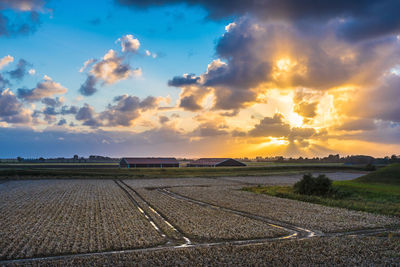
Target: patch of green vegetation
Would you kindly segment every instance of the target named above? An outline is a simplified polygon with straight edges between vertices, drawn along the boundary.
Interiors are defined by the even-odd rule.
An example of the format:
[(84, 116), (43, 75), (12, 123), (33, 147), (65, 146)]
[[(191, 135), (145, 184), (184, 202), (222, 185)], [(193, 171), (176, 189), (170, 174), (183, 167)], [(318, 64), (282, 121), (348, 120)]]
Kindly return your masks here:
[(317, 177), (314, 177), (310, 174), (304, 174), (303, 179), (294, 184), (293, 188), (295, 193), (296, 193), (304, 195), (314, 195), (325, 196), (333, 193), (332, 182), (326, 175), (322, 174)]
[(228, 167), (206, 168), (129, 168), (131, 169), (123, 168), (69, 168), (65, 167), (59, 168), (33, 168), (27, 167), (19, 169), (15, 168), (9, 169), (0, 169), (0, 179), (29, 179), (52, 178), (95, 178), (114, 179), (118, 178), (122, 179), (139, 178), (169, 178), (192, 177), (222, 177), (245, 176), (262, 176), (286, 174), (295, 174), (313, 172), (345, 171), (360, 170), (360, 167), (348, 166), (330, 166), (322, 165), (314, 166), (292, 166), (248, 167)]
[(400, 185), (400, 163), (395, 163), (397, 164), (392, 164), (383, 168), (378, 169), (377, 171), (373, 172), (361, 177), (357, 178), (355, 181), (363, 183), (380, 183), (389, 184)]
[[(279, 197), (314, 203), (334, 207), (338, 207), (387, 215), (392, 215), (400, 217), (400, 184), (395, 182), (399, 174), (399, 166), (389, 166), (375, 172), (350, 181), (334, 181), (332, 185), (333, 190), (328, 194), (324, 196), (312, 195), (305, 195), (296, 193), (294, 187), (290, 186), (267, 186), (247, 187), (242, 190)], [(391, 175), (381, 178), (377, 174), (387, 174), (388, 172)], [(370, 183), (366, 181), (374, 181)]]

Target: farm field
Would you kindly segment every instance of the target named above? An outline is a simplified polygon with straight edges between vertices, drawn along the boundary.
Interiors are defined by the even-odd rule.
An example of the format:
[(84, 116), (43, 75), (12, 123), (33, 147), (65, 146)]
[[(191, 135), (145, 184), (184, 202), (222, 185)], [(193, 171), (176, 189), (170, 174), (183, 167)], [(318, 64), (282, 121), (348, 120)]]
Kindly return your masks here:
[(341, 165), (339, 166), (327, 164), (295, 165), (285, 164), (276, 164), (269, 166), (240, 167), (196, 168), (189, 168), (185, 167), (179, 168), (125, 168), (109, 167), (102, 165), (91, 168), (92, 165), (85, 165), (86, 167), (79, 168), (80, 165), (62, 165), (51, 168), (40, 168), (40, 165), (14, 166), (4, 168), (0, 168), (0, 180), (14, 179), (44, 179), (48, 178), (55, 179), (126, 179), (151, 178), (185, 178), (194, 177), (198, 178), (233, 177), (267, 176), (274, 175), (286, 175), (291, 174), (296, 175), (309, 172), (359, 172), (364, 170), (366, 166), (351, 166)]
[(60, 254), (115, 250), (153, 246), (164, 242), (163, 238), (146, 220), (129, 200), (124, 193), (112, 180), (103, 181), (95, 180), (63, 180), (59, 181), (49, 180), (42, 180), (38, 181), (12, 181), (0, 185), (0, 225), (2, 225), (0, 243), (0, 259), (20, 258)]
[[(382, 215), (325, 206), (249, 192), (241, 190), (250, 185), (283, 185), (295, 183), (303, 175), (290, 172), (277, 175), (257, 176), (155, 178), (99, 179), (60, 179), (4, 180), (0, 184), (0, 223), (3, 227), (0, 231), (0, 265), (131, 265), (215, 265), (219, 263), (233, 265), (296, 264), (324, 264), (360, 263), (365, 264), (391, 264), (399, 261), (400, 217)], [(363, 172), (345, 172), (340, 169), (336, 172), (327, 172), (334, 180), (343, 181), (363, 176)]]

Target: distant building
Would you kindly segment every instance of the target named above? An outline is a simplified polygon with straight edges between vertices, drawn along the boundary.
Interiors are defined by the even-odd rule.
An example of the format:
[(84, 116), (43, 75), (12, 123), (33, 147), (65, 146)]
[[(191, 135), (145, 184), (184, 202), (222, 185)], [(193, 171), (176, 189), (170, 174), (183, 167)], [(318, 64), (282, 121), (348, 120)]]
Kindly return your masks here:
[(191, 162), (187, 164), (187, 167), (215, 167), (234, 166), (245, 166), (247, 165), (237, 160), (230, 158), (201, 158), (199, 159)]
[(147, 168), (154, 167), (158, 168), (173, 167), (179, 167), (179, 162), (174, 158), (146, 158), (135, 157), (131, 158), (122, 158), (119, 164), (121, 168)]

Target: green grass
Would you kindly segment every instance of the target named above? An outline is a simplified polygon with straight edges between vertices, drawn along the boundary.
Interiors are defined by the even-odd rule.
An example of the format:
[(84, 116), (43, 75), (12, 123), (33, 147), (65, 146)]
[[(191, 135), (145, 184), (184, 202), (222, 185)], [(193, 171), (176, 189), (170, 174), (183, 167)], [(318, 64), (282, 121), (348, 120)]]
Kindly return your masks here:
[(369, 174), (356, 179), (357, 182), (366, 183), (380, 183), (396, 185), (400, 185), (400, 163), (395, 163), (397, 164), (392, 164), (386, 167), (377, 170), (377, 171), (370, 173)]
[(295, 165), (297, 166), (239, 167), (196, 168), (133, 168), (129, 169), (109, 168), (56, 168), (46, 168), (0, 169), (0, 179), (22, 179), (55, 178), (104, 178), (108, 179), (121, 178), (125, 179), (134, 178), (160, 178), (199, 177), (216, 177), (239, 176), (261, 176), (285, 174), (293, 174), (322, 171), (326, 172), (333, 171), (344, 171), (361, 170), (357, 167), (320, 165), (304, 166)]
[(396, 182), (400, 173), (399, 164), (395, 164), (398, 166), (389, 166), (375, 172), (350, 181), (334, 181), (332, 186), (336, 189), (337, 193), (329, 196), (310, 196), (297, 194), (293, 192), (293, 186), (267, 186), (247, 187), (243, 189), (247, 191), (279, 197), (314, 203), (328, 206), (345, 208), (350, 209), (400, 217), (400, 185)]

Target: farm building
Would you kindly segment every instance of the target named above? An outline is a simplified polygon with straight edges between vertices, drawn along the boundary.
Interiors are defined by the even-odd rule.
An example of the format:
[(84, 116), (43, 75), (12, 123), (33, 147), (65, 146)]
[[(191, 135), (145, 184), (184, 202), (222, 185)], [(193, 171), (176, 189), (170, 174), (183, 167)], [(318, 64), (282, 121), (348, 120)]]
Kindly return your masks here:
[(130, 158), (122, 158), (119, 164), (121, 168), (142, 168), (155, 167), (159, 168), (170, 167), (179, 167), (179, 162), (174, 158), (153, 158), (149, 157), (147, 158), (134, 157)]
[(231, 158), (201, 158), (199, 159), (191, 162), (187, 164), (187, 167), (215, 167), (234, 166), (246, 166), (246, 164)]

